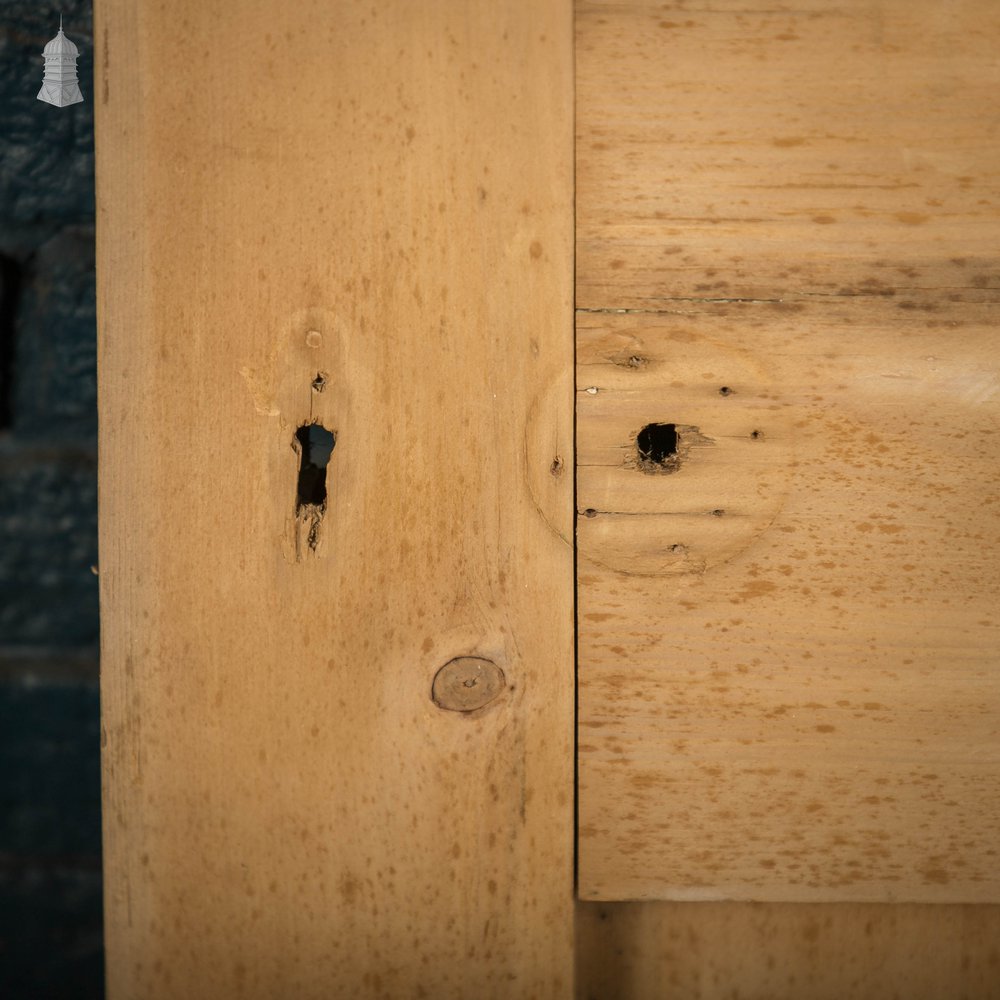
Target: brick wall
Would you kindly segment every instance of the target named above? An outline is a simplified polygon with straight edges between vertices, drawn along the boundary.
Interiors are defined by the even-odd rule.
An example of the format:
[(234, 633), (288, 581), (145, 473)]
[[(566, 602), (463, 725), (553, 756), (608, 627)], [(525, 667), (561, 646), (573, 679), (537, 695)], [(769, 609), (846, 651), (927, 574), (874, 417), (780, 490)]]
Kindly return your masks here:
[[(99, 732), (97, 662), (96, 439), (93, 137), (91, 3), (65, 0), (52, 7), (37, 0), (0, 2), (0, 995), (8, 1000), (58, 998), (85, 1000), (102, 996)], [(42, 73), (41, 49), (56, 31), (61, 10), (66, 34), (80, 48), (79, 73), (85, 103), (59, 109), (36, 100)]]

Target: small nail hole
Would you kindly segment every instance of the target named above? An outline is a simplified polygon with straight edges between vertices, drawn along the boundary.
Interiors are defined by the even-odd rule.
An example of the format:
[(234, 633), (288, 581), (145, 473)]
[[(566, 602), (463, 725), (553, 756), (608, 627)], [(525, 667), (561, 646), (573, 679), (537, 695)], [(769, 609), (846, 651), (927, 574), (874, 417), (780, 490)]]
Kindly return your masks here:
[(325, 390), (327, 383), (327, 373), (319, 372), (312, 381), (311, 386), (314, 391), (318, 393), (322, 392)]
[(725, 513), (724, 509), (715, 509), (709, 512), (711, 515), (717, 517), (722, 517)]
[(597, 516), (597, 511), (593, 508), (588, 508), (583, 512), (587, 518), (593, 518)]
[(723, 396), (727, 396), (731, 395), (734, 391), (731, 387), (727, 386), (722, 386), (719, 390), (719, 394)]
[(763, 438), (763, 433), (758, 430), (753, 430), (750, 435), (753, 440), (759, 440)]

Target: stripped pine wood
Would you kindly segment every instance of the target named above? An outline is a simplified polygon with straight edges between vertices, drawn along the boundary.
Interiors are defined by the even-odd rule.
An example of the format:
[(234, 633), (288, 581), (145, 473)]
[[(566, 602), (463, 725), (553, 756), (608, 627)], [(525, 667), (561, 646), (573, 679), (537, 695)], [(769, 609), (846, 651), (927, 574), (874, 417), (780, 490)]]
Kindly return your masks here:
[[(846, 299), (842, 304), (714, 305), (691, 316), (586, 315), (578, 321), (580, 382), (600, 386), (596, 396), (581, 393), (578, 502), (594, 515), (581, 520), (580, 621), (584, 688), (581, 730), (581, 892), (595, 898), (718, 898), (991, 901), (997, 895), (996, 832), (1000, 817), (994, 744), (1000, 709), (992, 643), (1000, 576), (994, 557), (998, 532), (991, 501), (1000, 485), (991, 374), (983, 363), (993, 339), (989, 306), (936, 310), (934, 326), (917, 325), (895, 301)], [(648, 475), (634, 467), (635, 436), (650, 419), (677, 422), (680, 462), (677, 471)], [(615, 361), (622, 353), (643, 359), (638, 369)], [(941, 351), (942, 330), (962, 341)], [(732, 344), (734, 328), (754, 350)]]
[(687, 903), (580, 903), (578, 913), (579, 1000), (711, 1000), (797, 998), (812, 1000), (947, 1000), (996, 1000), (1000, 995), (1000, 908), (974, 905)]
[(96, 17), (100, 371), (102, 656), (107, 960), (110, 998), (563, 997), (572, 993), (572, 47), (570, 6), (562, 0), (275, 4), (269, 0), (156, 4), (101, 0)]
[(940, 290), (942, 297), (969, 289), (997, 289), (996, 204), (1000, 194), (996, 40), (1000, 32), (1000, 8), (989, 0), (936, 4), (929, 0), (852, 0), (831, 5), (820, 0), (764, 5), (748, 0), (693, 2), (576, 1), (577, 107), (577, 305), (582, 308), (674, 308), (678, 299), (904, 294), (909, 289)]
[[(995, 333), (1000, 277), (996, 256), (998, 121), (995, 57), (1000, 11), (989, 2), (807, 2), (767, 10), (743, 1), (723, 5), (577, 3), (579, 675), (580, 896), (587, 899), (1000, 902), (996, 831), (1000, 813), (1000, 672), (997, 659), (1000, 517), (1000, 351)], [(640, 452), (636, 437), (651, 422), (671, 425), (677, 452), (658, 465)]]

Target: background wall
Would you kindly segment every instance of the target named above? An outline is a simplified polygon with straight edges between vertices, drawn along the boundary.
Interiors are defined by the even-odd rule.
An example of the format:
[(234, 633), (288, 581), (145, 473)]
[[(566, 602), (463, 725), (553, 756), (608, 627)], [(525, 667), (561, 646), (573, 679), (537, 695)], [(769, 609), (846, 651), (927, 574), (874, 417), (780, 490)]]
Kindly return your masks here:
[[(102, 995), (99, 729), (97, 668), (96, 435), (92, 37), (92, 3), (63, 0), (57, 8), (31, 0), (0, 0), (0, 995), (10, 1000), (72, 997), (81, 1000)], [(80, 49), (78, 68), (84, 103), (60, 109), (35, 99), (42, 79), (42, 49), (58, 28), (60, 9), (66, 34)]]

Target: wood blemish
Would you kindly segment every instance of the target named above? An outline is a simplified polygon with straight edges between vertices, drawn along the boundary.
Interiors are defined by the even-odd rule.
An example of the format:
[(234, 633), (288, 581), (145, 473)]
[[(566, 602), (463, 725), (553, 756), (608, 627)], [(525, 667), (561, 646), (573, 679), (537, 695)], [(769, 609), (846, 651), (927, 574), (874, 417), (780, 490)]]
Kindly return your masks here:
[(693, 448), (714, 445), (715, 441), (701, 432), (698, 426), (667, 423), (651, 423), (644, 426), (635, 436), (635, 453), (625, 458), (626, 467), (635, 467), (647, 474), (669, 474), (678, 471), (691, 454)]
[(327, 467), (336, 443), (336, 434), (317, 423), (307, 423), (297, 429), (292, 446), (300, 458), (296, 492), (295, 523), (295, 543), (296, 559), (301, 560), (306, 552), (315, 552), (319, 546), (321, 525), (327, 509)]

